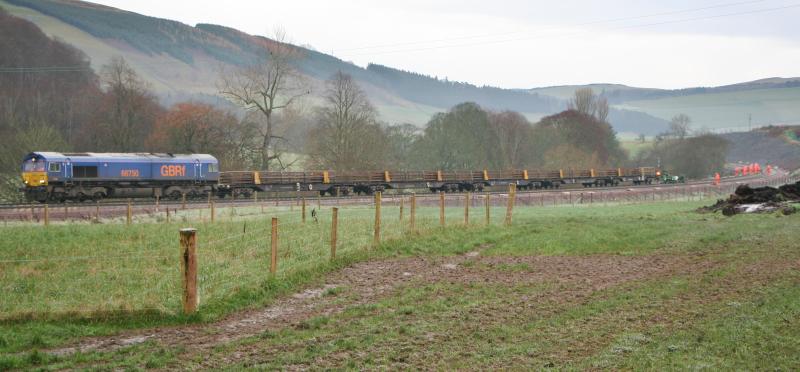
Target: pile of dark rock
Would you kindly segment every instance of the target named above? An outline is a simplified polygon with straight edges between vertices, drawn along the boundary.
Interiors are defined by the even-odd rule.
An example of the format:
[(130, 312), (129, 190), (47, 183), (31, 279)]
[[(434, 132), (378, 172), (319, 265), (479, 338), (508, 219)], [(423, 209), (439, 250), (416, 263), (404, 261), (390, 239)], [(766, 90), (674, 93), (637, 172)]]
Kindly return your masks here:
[(735, 191), (727, 200), (719, 199), (716, 204), (710, 206), (702, 207), (697, 211), (708, 213), (720, 211), (727, 216), (731, 216), (740, 213), (754, 213), (779, 211), (786, 215), (791, 214), (796, 212), (794, 203), (800, 202), (800, 182), (784, 185), (777, 188), (767, 186), (763, 187), (752, 188), (748, 185), (740, 185)]

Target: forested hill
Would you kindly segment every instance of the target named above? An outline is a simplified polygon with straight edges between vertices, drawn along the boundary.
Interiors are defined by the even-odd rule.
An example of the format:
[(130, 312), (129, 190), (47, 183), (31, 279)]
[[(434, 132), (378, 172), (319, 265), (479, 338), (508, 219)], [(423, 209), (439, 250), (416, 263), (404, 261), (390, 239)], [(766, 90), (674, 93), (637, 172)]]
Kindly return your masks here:
[[(148, 81), (165, 104), (190, 99), (214, 102), (220, 65), (239, 66), (253, 63), (264, 56), (264, 47), (273, 41), (264, 37), (250, 35), (228, 27), (209, 24), (199, 24), (193, 27), (179, 22), (147, 16), (127, 11), (80, 1), (64, 0), (0, 0), (0, 5), (12, 14), (31, 21), (49, 35), (60, 39), (82, 50), (90, 57), (93, 68), (98, 69), (116, 55), (121, 55)], [(473, 101), (487, 108), (498, 110), (509, 109), (521, 112), (533, 120), (565, 109), (565, 100), (526, 91), (505, 89), (449, 81), (379, 65), (373, 65), (363, 68), (311, 49), (304, 48), (305, 58), (300, 62), (302, 71), (311, 81), (315, 91), (321, 91), (323, 81), (340, 70), (353, 76), (358, 80), (380, 112), (383, 119), (390, 122), (409, 122), (422, 126), (435, 112), (443, 111), (460, 102)], [(610, 116), (617, 131), (653, 134), (665, 129), (665, 121), (640, 112), (628, 111), (614, 111)]]

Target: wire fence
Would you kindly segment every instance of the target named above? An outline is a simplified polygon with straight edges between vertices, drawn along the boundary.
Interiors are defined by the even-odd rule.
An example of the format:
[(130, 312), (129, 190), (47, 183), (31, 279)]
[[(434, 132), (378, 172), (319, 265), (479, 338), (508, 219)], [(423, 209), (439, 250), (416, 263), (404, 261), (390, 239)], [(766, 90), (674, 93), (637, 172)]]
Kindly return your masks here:
[[(727, 196), (738, 186), (737, 182), (720, 185), (681, 185), (636, 189), (562, 191), (527, 193), (511, 189), (508, 193), (479, 193), (424, 195), (392, 195), (378, 198), (369, 205), (332, 206), (321, 203), (313, 206), (265, 206), (266, 202), (215, 208), (213, 218), (211, 208), (175, 211), (169, 219), (164, 215), (141, 215), (130, 225), (125, 221), (94, 223), (60, 223), (44, 227), (38, 223), (17, 224), (4, 229), (0, 255), (0, 290), (4, 294), (0, 306), (0, 319), (79, 313), (127, 313), (145, 311), (173, 314), (180, 313), (184, 299), (186, 268), (181, 264), (184, 257), (178, 231), (187, 225), (196, 228), (196, 284), (200, 307), (223, 302), (242, 292), (259, 290), (270, 280), (281, 280), (316, 268), (331, 260), (333, 251), (339, 258), (369, 249), (386, 240), (403, 239), (412, 231), (423, 237), (444, 227), (510, 224), (514, 209), (594, 207), (686, 200), (711, 200)], [(768, 178), (746, 182), (752, 186), (773, 185), (797, 181), (797, 176)], [(272, 246), (276, 247), (276, 273), (271, 273)], [(338, 211), (335, 225), (333, 209)], [(336, 230), (335, 245), (333, 237), (334, 225)], [(270, 222), (277, 218), (274, 228)]]

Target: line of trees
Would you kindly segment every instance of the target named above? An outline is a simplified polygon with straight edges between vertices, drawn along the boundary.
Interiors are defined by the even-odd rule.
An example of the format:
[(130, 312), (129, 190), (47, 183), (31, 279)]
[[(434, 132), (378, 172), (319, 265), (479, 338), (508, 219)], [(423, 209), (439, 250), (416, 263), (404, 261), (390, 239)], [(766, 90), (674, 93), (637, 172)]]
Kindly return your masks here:
[(361, 89), (349, 75), (340, 72), (330, 79), (325, 96), (325, 104), (317, 109), (316, 125), (309, 133), (310, 142), (306, 152), (313, 167), (339, 170), (362, 169), (434, 169), (451, 170), (590, 167), (621, 166), (627, 161), (627, 155), (621, 147), (611, 126), (601, 118), (607, 114), (607, 104), (592, 93), (576, 95), (576, 101), (584, 99), (594, 102), (586, 106), (579, 104), (575, 108), (545, 118), (533, 125), (520, 113), (509, 111), (498, 112), (487, 110), (474, 103), (469, 102), (456, 105), (447, 112), (435, 114), (421, 131), (409, 125), (382, 125), (377, 120), (377, 114)]
[[(224, 170), (282, 170), (294, 166), (309, 169), (354, 170), (396, 169), (401, 170), (437, 169), (446, 170), (568, 168), (591, 168), (662, 164), (671, 171), (698, 178), (723, 167), (727, 144), (714, 135), (688, 136), (690, 119), (684, 115), (675, 117), (668, 132), (659, 136), (653, 149), (629, 160), (608, 120), (609, 103), (589, 89), (577, 91), (567, 110), (532, 123), (517, 111), (491, 111), (471, 102), (459, 103), (447, 111), (435, 114), (423, 129), (409, 124), (390, 125), (379, 121), (378, 112), (354, 78), (340, 70), (326, 81), (319, 101), (310, 105), (311, 85), (296, 67), (303, 54), (278, 31), (276, 40), (264, 43), (264, 58), (253, 65), (220, 72), (219, 94), (240, 110), (236, 111), (196, 102), (181, 102), (167, 108), (160, 105), (151, 88), (123, 58), (115, 57), (95, 74), (85, 54), (61, 41), (50, 39), (32, 23), (9, 15), (0, 8), (0, 68), (26, 67), (12, 73), (0, 73), (0, 198), (17, 198), (19, 161), (26, 152), (37, 150), (59, 151), (211, 153), (219, 159)], [(54, 70), (51, 66), (71, 66), (66, 70)]]

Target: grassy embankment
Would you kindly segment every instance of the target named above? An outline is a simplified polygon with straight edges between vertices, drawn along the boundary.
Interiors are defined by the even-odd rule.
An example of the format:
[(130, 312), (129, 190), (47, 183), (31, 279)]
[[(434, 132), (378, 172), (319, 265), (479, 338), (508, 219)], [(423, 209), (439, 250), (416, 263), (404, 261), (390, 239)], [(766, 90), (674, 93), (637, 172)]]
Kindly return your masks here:
[[(353, 208), (353, 223), (347, 224), (340, 262), (329, 264), (317, 234), (325, 234), (328, 223), (295, 228), (297, 243), (281, 264), (285, 271), (275, 279), (267, 279), (263, 245), (234, 244), (201, 250), (201, 314), (188, 318), (173, 314), (178, 305), (176, 239), (178, 224), (155, 223), (127, 228), (116, 225), (85, 225), (9, 228), (4, 230), (3, 258), (41, 257), (63, 255), (122, 255), (140, 248), (146, 236), (159, 236), (145, 252), (168, 257), (149, 260), (113, 260), (112, 269), (56, 262), (3, 264), (4, 312), (19, 313), (16, 319), (0, 322), (2, 365), (22, 367), (47, 364), (56, 368), (98, 363), (106, 367), (192, 367), (199, 360), (183, 357), (179, 349), (148, 343), (109, 353), (92, 352), (65, 357), (48, 356), (31, 350), (56, 346), (80, 336), (113, 333), (123, 329), (211, 320), (235, 310), (269, 303), (273, 298), (320, 280), (326, 272), (354, 262), (385, 257), (454, 255), (485, 247), (481, 256), (497, 257), (545, 255), (559, 257), (683, 257), (671, 271), (657, 275), (638, 275), (587, 291), (593, 281), (602, 282), (603, 278), (586, 277), (587, 282), (540, 282), (468, 281), (428, 282), (400, 287), (394, 294), (375, 303), (352, 305), (339, 314), (315, 317), (300, 324), (220, 346), (201, 358), (217, 365), (279, 367), (289, 365), (367, 368), (371, 366), (492, 368), (513, 366), (596, 368), (748, 368), (797, 366), (800, 341), (800, 275), (797, 265), (800, 254), (793, 232), (799, 216), (749, 215), (727, 218), (690, 212), (700, 204), (682, 202), (602, 208), (517, 208), (514, 227), (480, 226), (481, 214), (475, 212), (475, 226), (436, 229), (436, 211), (424, 209), (420, 223), (428, 232), (410, 238), (390, 240), (373, 250), (360, 249), (371, 239), (370, 209)], [(51, 311), (75, 302), (107, 310), (94, 320), (77, 320), (69, 316), (27, 320), (23, 310)], [(536, 274), (528, 263), (490, 265), (478, 260), (469, 268), (487, 277)], [(201, 238), (240, 232), (245, 218), (201, 226)], [(460, 221), (461, 208), (451, 208), (447, 221)], [(226, 356), (245, 350), (247, 357), (230, 362)], [(345, 300), (352, 295), (345, 287), (334, 294)], [(385, 215), (393, 215), (397, 216), (395, 208), (385, 208)], [(134, 311), (162, 303), (156, 310)], [(494, 210), (495, 222), (502, 212)]]

